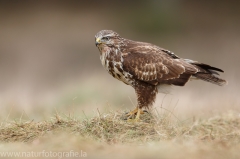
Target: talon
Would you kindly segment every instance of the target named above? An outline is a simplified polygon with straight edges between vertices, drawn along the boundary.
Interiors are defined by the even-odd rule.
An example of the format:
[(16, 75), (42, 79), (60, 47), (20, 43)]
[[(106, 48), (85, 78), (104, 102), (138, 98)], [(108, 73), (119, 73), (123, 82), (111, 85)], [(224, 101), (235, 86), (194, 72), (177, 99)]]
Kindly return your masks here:
[[(144, 110), (143, 112), (142, 109), (137, 107), (137, 108), (127, 114), (128, 117), (127, 120), (132, 122), (132, 121), (136, 122), (140, 121), (140, 114), (144, 114)], [(136, 116), (134, 119), (135, 114)]]
[(135, 115), (138, 111), (138, 108), (136, 108), (132, 111), (131, 111), (128, 113), (126, 114), (129, 116)]
[(128, 114), (127, 112), (127, 117), (128, 115), (127, 119), (131, 119), (135, 117), (133, 116), (138, 112), (138, 108), (133, 109), (135, 110), (129, 112)]
[(139, 108), (136, 116), (135, 121), (139, 121), (140, 119), (140, 114), (145, 113)]
[(146, 110), (143, 110), (143, 113), (146, 113), (144, 112), (148, 113), (150, 113)]

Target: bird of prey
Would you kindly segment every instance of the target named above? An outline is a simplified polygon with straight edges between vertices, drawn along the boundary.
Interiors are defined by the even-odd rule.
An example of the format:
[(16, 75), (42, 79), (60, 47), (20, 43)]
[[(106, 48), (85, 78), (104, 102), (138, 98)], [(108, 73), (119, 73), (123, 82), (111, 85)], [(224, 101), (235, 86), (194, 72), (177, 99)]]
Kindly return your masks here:
[(225, 80), (218, 77), (217, 78), (218, 72), (224, 72), (221, 69), (202, 63), (188, 59), (181, 58), (172, 52), (152, 44), (148, 43), (135, 41), (123, 38), (117, 33), (111, 30), (101, 30), (95, 36), (95, 43), (100, 52), (100, 59), (103, 66), (107, 71), (111, 75), (115, 78), (134, 88), (137, 96), (137, 108), (127, 114), (129, 119), (134, 117), (137, 122), (143, 112), (142, 108), (149, 108), (154, 103), (157, 92), (166, 92), (165, 89), (172, 85), (177, 86), (184, 86), (188, 82), (190, 78), (200, 79), (221, 86), (227, 83)]

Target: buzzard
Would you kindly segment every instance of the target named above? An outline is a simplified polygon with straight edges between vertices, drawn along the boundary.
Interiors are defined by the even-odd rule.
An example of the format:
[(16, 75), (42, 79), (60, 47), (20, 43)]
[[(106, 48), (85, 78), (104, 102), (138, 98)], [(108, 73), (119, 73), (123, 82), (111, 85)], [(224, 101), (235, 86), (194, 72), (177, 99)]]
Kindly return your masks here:
[(137, 121), (143, 112), (142, 108), (149, 108), (154, 103), (157, 93), (160, 92), (167, 93), (166, 88), (171, 85), (178, 86), (184, 86), (188, 82), (190, 78), (200, 79), (221, 86), (227, 83), (225, 80), (218, 77), (217, 78), (218, 72), (224, 72), (221, 69), (202, 63), (188, 59), (181, 58), (172, 52), (168, 50), (149, 43), (133, 41), (123, 38), (117, 33), (111, 30), (102, 30), (95, 35), (95, 43), (100, 52), (100, 59), (103, 66), (108, 72), (111, 75), (115, 78), (134, 88), (137, 96), (137, 108), (127, 113), (129, 119), (136, 115), (135, 120)]

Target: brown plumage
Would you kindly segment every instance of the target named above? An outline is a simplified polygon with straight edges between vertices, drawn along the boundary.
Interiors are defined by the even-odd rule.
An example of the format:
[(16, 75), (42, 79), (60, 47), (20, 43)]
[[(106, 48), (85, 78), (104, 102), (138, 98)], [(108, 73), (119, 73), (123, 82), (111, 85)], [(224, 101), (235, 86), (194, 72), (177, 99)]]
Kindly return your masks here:
[(166, 85), (184, 86), (189, 80), (192, 77), (213, 83), (221, 86), (227, 83), (226, 81), (217, 77), (218, 72), (223, 72), (221, 69), (205, 64), (195, 61), (187, 59), (183, 59), (179, 57), (173, 53), (167, 50), (154, 45), (149, 43), (139, 42), (134, 41), (122, 38), (116, 32), (109, 30), (102, 30), (96, 34), (95, 39), (96, 45), (100, 52), (100, 59), (102, 64), (107, 71), (115, 78), (134, 88), (137, 96), (138, 105), (136, 109), (127, 115), (131, 116), (137, 113), (136, 120), (138, 120), (143, 107), (147, 107), (151, 106), (154, 102), (159, 89)]

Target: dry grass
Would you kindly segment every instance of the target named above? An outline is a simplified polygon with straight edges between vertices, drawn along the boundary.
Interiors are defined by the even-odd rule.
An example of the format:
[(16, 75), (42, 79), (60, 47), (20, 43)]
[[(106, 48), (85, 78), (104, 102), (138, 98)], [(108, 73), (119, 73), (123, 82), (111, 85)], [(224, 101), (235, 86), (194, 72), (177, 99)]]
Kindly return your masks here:
[(240, 117), (238, 113), (234, 112), (230, 112), (203, 120), (197, 119), (195, 121), (181, 122), (177, 120), (170, 114), (166, 113), (160, 116), (151, 115), (146, 113), (142, 117), (142, 121), (138, 122), (131, 122), (122, 120), (122, 116), (123, 112), (110, 112), (106, 114), (99, 114), (95, 117), (88, 119), (78, 120), (72, 117), (67, 117), (63, 115), (57, 115), (50, 120), (41, 122), (25, 121), (4, 122), (1, 127), (0, 134), (0, 145), (4, 151), (10, 151), (12, 147), (17, 151), (28, 151), (32, 150), (37, 151), (44, 150), (59, 151), (74, 150), (78, 151), (83, 150), (88, 153), (88, 158), (120, 158), (124, 157), (133, 158), (216, 158), (240, 158)]

